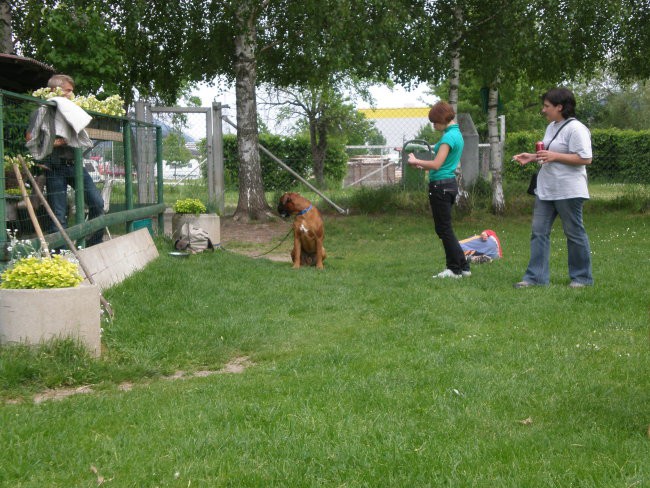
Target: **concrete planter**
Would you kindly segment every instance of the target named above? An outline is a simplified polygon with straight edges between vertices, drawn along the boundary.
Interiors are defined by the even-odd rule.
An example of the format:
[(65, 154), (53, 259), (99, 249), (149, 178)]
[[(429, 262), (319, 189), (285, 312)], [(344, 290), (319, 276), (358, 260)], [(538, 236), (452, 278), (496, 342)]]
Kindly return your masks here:
[(172, 217), (172, 240), (175, 241), (183, 235), (183, 226), (189, 223), (206, 231), (214, 245), (220, 244), (220, 217), (216, 214), (184, 214), (174, 213)]
[(87, 285), (83, 284), (77, 287), (48, 289), (0, 289), (0, 344), (21, 343), (34, 344), (54, 338), (63, 337), (72, 337), (80, 340), (94, 357), (100, 357), (101, 351), (100, 289), (95, 285)]

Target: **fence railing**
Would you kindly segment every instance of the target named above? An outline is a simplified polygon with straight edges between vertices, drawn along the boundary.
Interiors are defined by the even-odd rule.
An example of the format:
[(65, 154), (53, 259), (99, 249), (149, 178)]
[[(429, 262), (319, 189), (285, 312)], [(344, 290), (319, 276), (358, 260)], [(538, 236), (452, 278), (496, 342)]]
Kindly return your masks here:
[[(94, 118), (86, 130), (93, 142), (93, 146), (85, 150), (74, 148), (74, 178), (70, 183), (74, 191), (66, 193), (70, 214), (74, 216), (66, 231), (70, 238), (84, 244), (84, 238), (104, 228), (119, 228), (122, 224), (125, 233), (132, 232), (135, 227), (134, 222), (149, 218), (157, 218), (158, 233), (162, 235), (164, 228), (162, 130), (159, 125), (96, 113), (88, 112)], [(27, 133), (37, 108), (44, 106), (57, 106), (53, 102), (11, 92), (0, 90), (0, 221), (5, 222), (5, 229), (18, 233), (20, 240), (31, 240), (34, 248), (40, 247), (35, 235), (33, 225), (16, 190), (17, 186), (12, 169), (7, 167), (3, 157), (30, 154), (25, 146)], [(86, 219), (84, 199), (84, 170), (88, 172), (103, 197), (105, 214), (89, 220)], [(35, 179), (47, 195), (46, 174), (50, 160), (46, 157), (37, 161), (34, 170)], [(34, 203), (39, 225), (45, 230), (53, 228), (46, 211), (34, 195), (30, 198)], [(64, 239), (59, 232), (51, 232), (44, 235), (49, 247), (54, 248), (65, 245)], [(7, 260), (9, 256), (7, 249), (9, 237), (7, 232), (0, 231), (0, 261)]]

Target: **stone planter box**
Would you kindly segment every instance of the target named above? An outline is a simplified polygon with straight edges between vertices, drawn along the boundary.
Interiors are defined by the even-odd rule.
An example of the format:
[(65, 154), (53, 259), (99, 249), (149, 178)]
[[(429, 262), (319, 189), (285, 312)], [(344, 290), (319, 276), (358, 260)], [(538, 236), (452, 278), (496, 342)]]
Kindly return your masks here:
[(101, 346), (100, 289), (95, 285), (87, 285), (83, 284), (77, 287), (48, 289), (0, 289), (0, 344), (22, 343), (27, 344), (35, 344), (55, 338), (72, 337), (81, 341), (95, 358), (101, 355)]
[(182, 227), (188, 223), (197, 227), (201, 228), (207, 232), (214, 246), (220, 244), (220, 217), (216, 214), (184, 214), (174, 213), (172, 216), (172, 239), (174, 242), (180, 238), (183, 233)]

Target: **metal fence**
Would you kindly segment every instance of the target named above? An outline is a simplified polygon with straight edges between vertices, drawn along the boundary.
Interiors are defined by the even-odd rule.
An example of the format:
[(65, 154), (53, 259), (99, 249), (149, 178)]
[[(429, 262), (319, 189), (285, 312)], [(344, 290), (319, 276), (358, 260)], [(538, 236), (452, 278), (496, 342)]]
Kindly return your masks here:
[[(130, 232), (139, 227), (144, 219), (157, 218), (158, 233), (162, 233), (164, 224), (162, 153), (162, 130), (158, 125), (90, 112), (93, 119), (86, 130), (93, 143), (92, 147), (83, 151), (78, 148), (74, 150), (74, 180), (65, 191), (68, 204), (68, 235), (82, 245), (85, 238), (103, 228), (107, 229), (106, 236)], [(12, 167), (5, 163), (4, 156), (29, 155), (26, 145), (26, 134), (37, 109), (42, 106), (57, 106), (54, 102), (41, 100), (28, 96), (0, 90), (0, 217), (6, 224), (6, 229), (17, 235), (20, 240), (32, 239), (36, 248), (35, 227), (26, 210), (27, 203), (20, 195), (18, 180)], [(88, 221), (84, 198), (84, 168), (102, 195), (105, 214)], [(30, 185), (27, 189), (40, 227), (46, 232), (53, 230), (52, 222), (34, 189)], [(37, 161), (32, 171), (36, 183), (47, 196), (46, 172), (52, 162), (49, 155)], [(59, 232), (48, 232), (45, 238), (49, 246), (55, 248), (65, 244)], [(0, 260), (6, 260), (9, 237), (6, 232), (0, 232)]]
[[(373, 125), (376, 130), (367, 145), (348, 146), (349, 170), (345, 185), (379, 185), (393, 183), (392, 172), (395, 171), (395, 181), (399, 182), (409, 170), (404, 167), (404, 155), (399, 150), (406, 142), (414, 139), (437, 140), (440, 134), (434, 134), (428, 121), (428, 108), (415, 108), (365, 109), (360, 110)], [(625, 131), (591, 128), (593, 160), (587, 170), (590, 182), (648, 184), (650, 176), (650, 134), (646, 131)], [(504, 116), (499, 116), (499, 136), (502, 146), (502, 176), (504, 180), (519, 181), (528, 181), (535, 165), (520, 166), (511, 160), (513, 154), (521, 152), (534, 152), (535, 141), (543, 139), (544, 129), (533, 131), (509, 132), (506, 138), (506, 121)], [(465, 141), (462, 163), (462, 171), (465, 182), (471, 184), (478, 177), (487, 180), (491, 179), (490, 147), (484, 137), (481, 141), (468, 114), (459, 113), (458, 119)], [(384, 169), (378, 171), (375, 165), (382, 160)]]
[[(405, 152), (404, 147), (409, 141), (426, 139), (430, 142), (439, 137), (433, 130), (428, 120), (429, 107), (412, 108), (366, 109), (360, 110), (373, 125), (376, 130), (374, 139), (382, 144), (350, 145), (346, 147), (349, 158), (347, 176), (344, 181), (344, 187), (353, 186), (378, 186), (403, 182), (409, 169), (405, 167), (407, 155), (412, 149), (407, 147)], [(490, 144), (479, 142), (477, 150), (472, 153), (472, 175), (477, 175), (484, 179), (490, 179)], [(461, 130), (468, 130), (472, 133), (474, 144), (478, 139), (478, 135), (471, 122), (468, 127), (461, 126)], [(505, 132), (505, 121), (500, 117), (500, 133), (502, 142)]]

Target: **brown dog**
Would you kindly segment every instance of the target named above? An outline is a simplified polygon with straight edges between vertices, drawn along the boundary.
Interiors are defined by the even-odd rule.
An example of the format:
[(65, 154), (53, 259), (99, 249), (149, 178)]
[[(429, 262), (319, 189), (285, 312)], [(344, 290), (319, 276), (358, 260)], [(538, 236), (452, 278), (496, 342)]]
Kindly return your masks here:
[(294, 236), (294, 245), (291, 254), (294, 268), (298, 268), (302, 265), (314, 265), (319, 269), (323, 269), (323, 261), (326, 257), (326, 252), (323, 246), (324, 234), (324, 228), (321, 215), (317, 208), (313, 206), (311, 202), (297, 193), (284, 193), (280, 199), (278, 206), (278, 213), (283, 217), (296, 216), (293, 224)]

